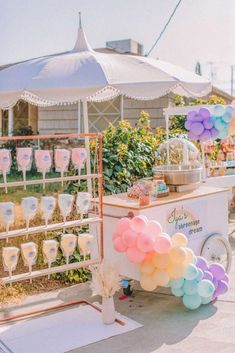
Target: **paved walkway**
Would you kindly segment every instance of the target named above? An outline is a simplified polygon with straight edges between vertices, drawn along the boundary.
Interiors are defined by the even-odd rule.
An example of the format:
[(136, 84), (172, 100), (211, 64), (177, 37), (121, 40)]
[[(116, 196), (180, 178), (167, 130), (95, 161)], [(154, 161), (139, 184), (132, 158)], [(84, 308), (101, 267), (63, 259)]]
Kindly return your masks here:
[[(233, 263), (230, 275), (230, 288), (229, 292), (214, 304), (203, 306), (197, 310), (192, 312), (185, 309), (182, 303), (182, 300), (170, 295), (168, 291), (162, 292), (149, 293), (139, 290), (135, 290), (134, 297), (123, 301), (116, 299), (116, 308), (118, 312), (139, 322), (144, 325), (143, 327), (123, 335), (118, 336), (78, 349), (68, 352), (72, 353), (150, 353), (154, 352), (161, 353), (233, 353), (235, 352), (235, 280), (235, 263)], [(45, 308), (46, 306), (81, 298), (89, 298), (91, 293), (85, 284), (58, 291), (39, 295), (35, 297), (31, 297), (26, 300), (22, 309), (14, 309), (17, 313), (24, 309), (30, 310), (36, 308)], [(98, 296), (89, 300), (98, 301)]]

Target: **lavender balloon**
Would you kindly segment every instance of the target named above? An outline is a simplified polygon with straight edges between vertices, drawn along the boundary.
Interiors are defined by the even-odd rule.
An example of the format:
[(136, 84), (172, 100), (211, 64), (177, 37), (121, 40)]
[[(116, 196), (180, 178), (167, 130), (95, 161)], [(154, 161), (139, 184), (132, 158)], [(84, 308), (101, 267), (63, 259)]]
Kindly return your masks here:
[(221, 295), (225, 294), (228, 290), (228, 285), (225, 281), (221, 280), (222, 281), (218, 281), (218, 285), (216, 289), (216, 291), (217, 295)]
[(210, 129), (212, 139), (216, 139), (218, 135), (218, 133), (219, 133), (217, 129), (213, 127), (211, 130)]
[(209, 130), (213, 128), (213, 123), (212, 119), (209, 118), (203, 121), (203, 126), (204, 124), (205, 129), (209, 129)]
[(195, 111), (190, 111), (187, 115), (187, 120), (192, 121), (193, 121), (195, 117), (197, 114), (197, 112)]
[(210, 271), (204, 271), (204, 274), (203, 279), (205, 279), (209, 280), (213, 282), (213, 276)]
[(199, 114), (203, 119), (204, 120), (208, 119), (210, 116), (210, 111), (206, 108), (200, 108), (199, 110)]
[(188, 132), (188, 136), (192, 141), (196, 141), (198, 138), (198, 136), (197, 136), (190, 131)]
[(198, 135), (202, 134), (204, 130), (204, 127), (202, 123), (198, 122), (193, 122), (191, 125), (191, 130), (190, 130), (193, 134), (197, 136)]
[(217, 281), (222, 280), (225, 276), (225, 272), (224, 267), (220, 264), (218, 263), (214, 263), (209, 266), (209, 270)]
[(210, 131), (205, 129), (201, 135), (199, 137), (200, 141), (207, 141), (211, 139), (211, 135)]
[(187, 130), (189, 131), (191, 128), (191, 124), (193, 123), (189, 120), (186, 120), (185, 125), (184, 125)]
[(202, 256), (197, 256), (197, 259), (196, 266), (202, 270), (203, 272), (208, 270), (208, 264), (205, 258), (201, 257)]

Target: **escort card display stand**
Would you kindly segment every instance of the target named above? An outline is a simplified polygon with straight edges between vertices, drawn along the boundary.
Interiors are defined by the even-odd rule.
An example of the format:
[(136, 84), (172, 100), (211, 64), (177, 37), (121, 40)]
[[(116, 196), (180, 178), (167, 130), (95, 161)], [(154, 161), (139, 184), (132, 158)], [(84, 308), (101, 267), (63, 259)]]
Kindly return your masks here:
[[(5, 284), (19, 281), (28, 280), (32, 281), (33, 278), (44, 276), (49, 276), (55, 273), (66, 272), (80, 268), (86, 268), (92, 265), (100, 263), (103, 256), (103, 231), (102, 190), (102, 138), (101, 134), (90, 133), (84, 134), (42, 135), (34, 136), (0, 137), (0, 151), (4, 149), (6, 142), (18, 147), (23, 143), (28, 146), (32, 147), (34, 157), (32, 157), (33, 163), (38, 164), (39, 160), (35, 163), (36, 151), (43, 151), (49, 143), (53, 146), (54, 154), (53, 159), (50, 151), (50, 163), (55, 170), (60, 173), (58, 177), (54, 172), (52, 177), (47, 176), (43, 168), (43, 178), (33, 179), (29, 179), (29, 170), (22, 178), (22, 180), (12, 180), (11, 175), (11, 169), (8, 165), (8, 179), (4, 176), (4, 180), (0, 184), (0, 189), (1, 195), (9, 202), (0, 202), (0, 206), (4, 206), (1, 212), (3, 215), (6, 204), (12, 205), (12, 195), (15, 195), (9, 190), (18, 188), (23, 190), (27, 189), (27, 199), (23, 198), (17, 206), (22, 208), (22, 213), (25, 220), (20, 223), (24, 227), (18, 228), (13, 222), (14, 212), (9, 216), (11, 220), (10, 224), (5, 225), (1, 221), (0, 238), (3, 249), (8, 247), (7, 240), (19, 237), (23, 244), (31, 236), (45, 234), (43, 247), (44, 259), (49, 266), (43, 269), (34, 269), (35, 265), (36, 250), (29, 250), (27, 254), (28, 259), (24, 258), (24, 264), (30, 269), (27, 272), (14, 274), (9, 266), (5, 269), (9, 271), (9, 276), (0, 279)], [(50, 255), (48, 251), (52, 252), (57, 251), (56, 246), (49, 248), (49, 244), (45, 244), (46, 239), (49, 232), (58, 231), (70, 233), (72, 229), (84, 226), (84, 225), (93, 226), (92, 240), (97, 248), (96, 257), (86, 258), (83, 253), (84, 261), (69, 263), (67, 256), (66, 265), (56, 266), (51, 266)], [(94, 213), (87, 218), (82, 214), (89, 212), (87, 207), (80, 211), (77, 204), (77, 212), (74, 198), (69, 196), (64, 196), (64, 191), (59, 191), (57, 196), (55, 192), (50, 192), (49, 184), (59, 183), (58, 189), (69, 182), (80, 183), (80, 181), (86, 181), (88, 190), (93, 186), (93, 191), (98, 190), (98, 196)], [(87, 145), (87, 141), (92, 142), (95, 147), (92, 167), (83, 159), (78, 172), (76, 167), (70, 159), (71, 150), (76, 149), (85, 150), (84, 156), (91, 155), (82, 147)], [(39, 225), (31, 225), (33, 216), (35, 215), (35, 207), (41, 210), (41, 220)], [(27, 186), (38, 185), (43, 187), (42, 194), (40, 194), (40, 207), (37, 203), (37, 193)], [(55, 221), (52, 216), (56, 204), (60, 211), (60, 217), (61, 221)], [(80, 193), (83, 199), (87, 195), (86, 205), (89, 205), (91, 197), (97, 196), (97, 193)], [(65, 168), (61, 167), (63, 163), (60, 160), (60, 169), (56, 168), (53, 163), (58, 161), (58, 157), (66, 158)], [(62, 209), (62, 200), (70, 202), (66, 210)], [(67, 220), (68, 215), (73, 208), (75, 216)], [(17, 271), (16, 258), (14, 258), (14, 264), (13, 269)], [(48, 213), (42, 210), (43, 206), (48, 206)], [(58, 147), (62, 150), (61, 156), (58, 155)], [(77, 236), (74, 247), (78, 248)], [(28, 244), (36, 244), (30, 239)], [(79, 191), (74, 197), (78, 200)], [(49, 205), (49, 201), (53, 201), (53, 205)], [(44, 160), (49, 160), (46, 154)], [(51, 253), (51, 259), (56, 255)], [(69, 153), (65, 153), (65, 146)], [(12, 210), (5, 210), (8, 213)], [(98, 233), (101, 235), (98, 240)], [(71, 172), (73, 168), (76, 172)], [(27, 212), (27, 207), (31, 209)]]

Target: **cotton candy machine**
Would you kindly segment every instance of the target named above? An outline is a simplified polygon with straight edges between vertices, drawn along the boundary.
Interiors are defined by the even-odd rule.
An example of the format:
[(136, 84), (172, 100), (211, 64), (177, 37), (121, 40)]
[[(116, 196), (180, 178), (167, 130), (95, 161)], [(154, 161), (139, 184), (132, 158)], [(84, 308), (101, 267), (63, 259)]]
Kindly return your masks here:
[(165, 180), (168, 185), (178, 186), (181, 185), (191, 185), (189, 184), (199, 185), (201, 180), (202, 168), (200, 159), (200, 155), (199, 151), (195, 145), (189, 141), (185, 139), (177, 138), (171, 138), (160, 145), (156, 153), (156, 163), (154, 169), (154, 173), (156, 176), (161, 175)]

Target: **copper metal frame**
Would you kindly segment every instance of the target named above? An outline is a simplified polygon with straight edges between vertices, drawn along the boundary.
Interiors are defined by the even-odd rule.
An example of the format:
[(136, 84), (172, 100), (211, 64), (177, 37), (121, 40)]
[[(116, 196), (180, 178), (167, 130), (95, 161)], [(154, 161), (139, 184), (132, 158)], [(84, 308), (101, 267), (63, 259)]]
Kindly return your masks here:
[(76, 134), (70, 134), (48, 135), (42, 135), (20, 136), (10, 136), (0, 137), (0, 142), (3, 141), (9, 141), (32, 140), (52, 139), (69, 138), (84, 138), (88, 137), (96, 138), (98, 139), (99, 155), (99, 169), (98, 174), (99, 174), (98, 178), (99, 202), (99, 207), (100, 229), (100, 260), (102, 260), (104, 256), (104, 251), (103, 228), (103, 188), (102, 165), (102, 134), (98, 133), (86, 133), (78, 134), (74, 133)]

